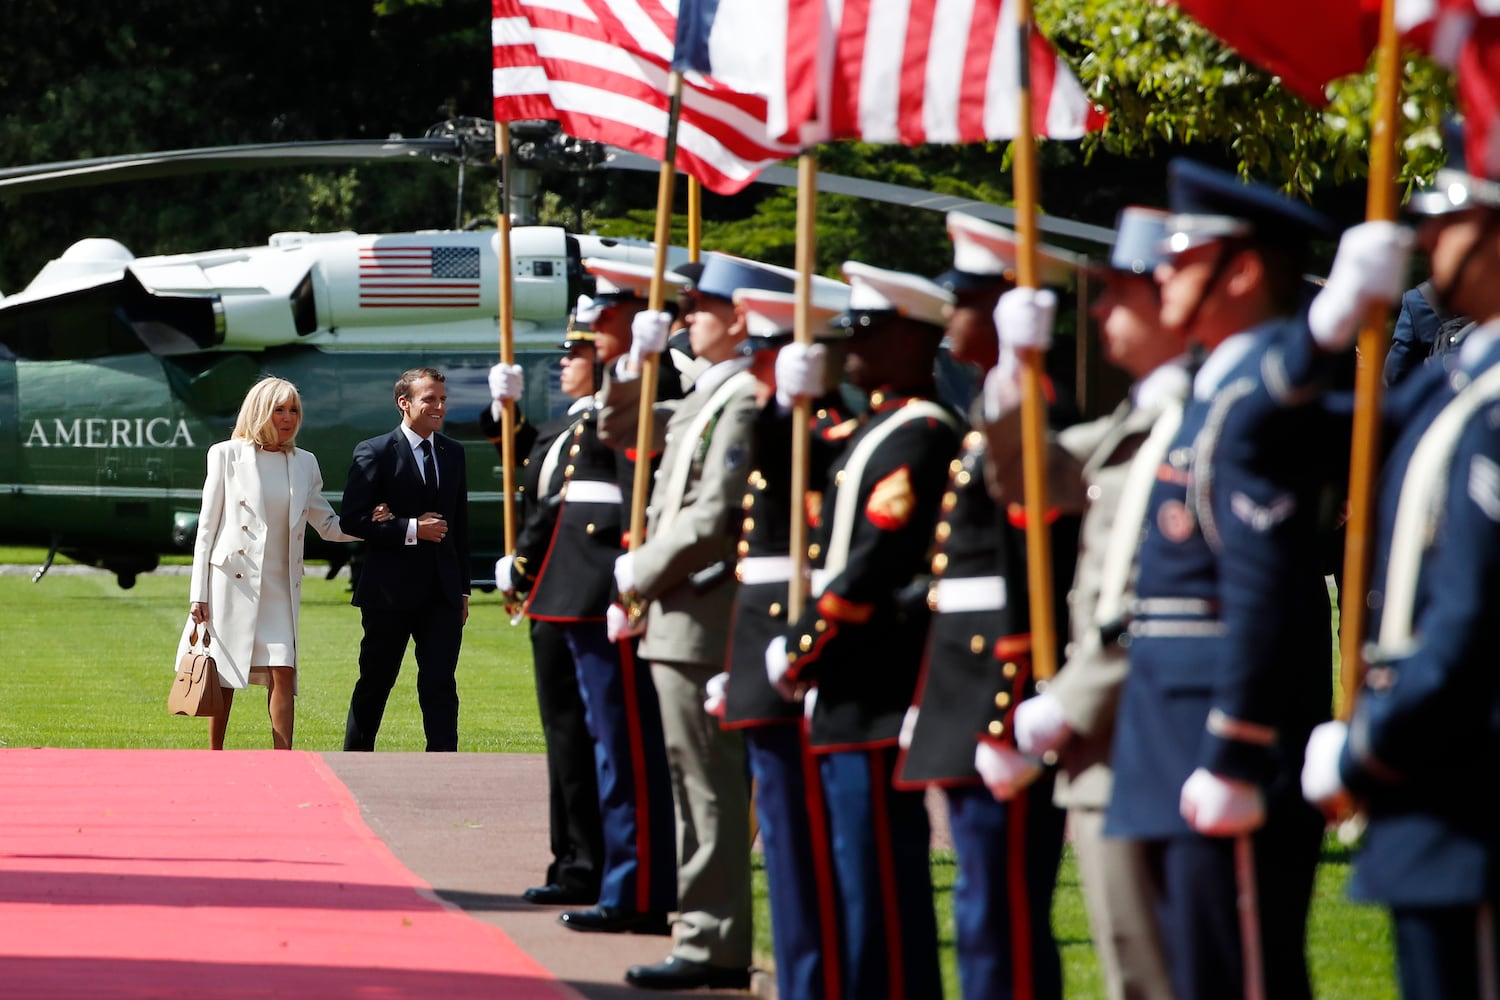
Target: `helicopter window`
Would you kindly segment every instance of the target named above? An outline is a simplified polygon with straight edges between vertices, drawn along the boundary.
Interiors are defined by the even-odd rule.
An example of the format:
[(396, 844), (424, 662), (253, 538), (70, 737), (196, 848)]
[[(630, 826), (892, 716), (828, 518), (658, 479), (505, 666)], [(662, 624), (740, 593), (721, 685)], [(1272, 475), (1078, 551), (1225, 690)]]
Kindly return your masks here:
[(310, 270), (298, 284), (291, 297), (291, 306), (296, 331), (299, 336), (307, 336), (318, 331), (318, 326), (316, 304), (311, 272)]
[(58, 360), (91, 358), (139, 352), (142, 348), (141, 342), (123, 320), (119, 307), (124, 296), (121, 282), (117, 281), (35, 302), (17, 303), (0, 311), (0, 341), (10, 355), (31, 360)]

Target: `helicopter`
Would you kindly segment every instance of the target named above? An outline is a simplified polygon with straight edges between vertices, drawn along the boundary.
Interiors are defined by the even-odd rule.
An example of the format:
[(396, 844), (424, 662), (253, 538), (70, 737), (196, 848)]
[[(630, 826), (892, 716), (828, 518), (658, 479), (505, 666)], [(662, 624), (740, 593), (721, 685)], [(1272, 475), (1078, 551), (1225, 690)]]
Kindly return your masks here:
[[(400, 372), (423, 365), (443, 370), (450, 399), (445, 431), (463, 443), (469, 464), (472, 582), (490, 586), (494, 559), (502, 553), (502, 471), (497, 450), (479, 429), (479, 414), (491, 404), (486, 374), (498, 355), (499, 231), (455, 229), (386, 234), (281, 232), (260, 246), (138, 257), (113, 238), (83, 238), (45, 266), (24, 289), (0, 300), (0, 541), (48, 550), (32, 580), (41, 580), (58, 554), (113, 572), (123, 589), (159, 565), (162, 554), (190, 554), (195, 541), (205, 449), (228, 435), (245, 391), (268, 373), (301, 386), (307, 415), (298, 442), (320, 457), (327, 497), (336, 504), (341, 494), (345, 461), (359, 441), (389, 429), (398, 420), (390, 389)], [(519, 224), (510, 228), (515, 358), (526, 369), (525, 417), (538, 422), (566, 407), (555, 365), (573, 304), (590, 287), (581, 262), (590, 257), (651, 265), (655, 248), (646, 241), (570, 233), (559, 227)], [(423, 154), (460, 166), (494, 159), (493, 125), (469, 118), (436, 127), (420, 140), (225, 147), (0, 170), (0, 190), (36, 190), (225, 167)], [(541, 169), (659, 169), (654, 161), (563, 135), (552, 122), (512, 126), (510, 178), (513, 221), (528, 222)], [(888, 185), (824, 176), (819, 184), (829, 190), (943, 210), (960, 207), (1007, 222), (1005, 209)], [(354, 548), (310, 536), (307, 553), (339, 568)], [(1092, 243), (1108, 243), (1111, 231), (1057, 219), (1055, 232)], [(795, 170), (774, 168), (766, 183), (795, 183)], [(671, 247), (667, 267), (688, 261), (686, 248)]]

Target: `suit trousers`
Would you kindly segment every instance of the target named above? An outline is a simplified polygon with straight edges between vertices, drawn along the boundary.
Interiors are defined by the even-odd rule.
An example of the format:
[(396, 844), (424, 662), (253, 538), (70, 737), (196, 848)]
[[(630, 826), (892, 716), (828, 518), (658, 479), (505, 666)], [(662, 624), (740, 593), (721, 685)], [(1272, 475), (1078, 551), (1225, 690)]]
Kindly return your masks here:
[(428, 752), (453, 752), (459, 747), (457, 730), (459, 703), (455, 675), (462, 640), (463, 624), (461, 609), (437, 597), (408, 608), (361, 607), (363, 631), (359, 654), (360, 674), (351, 697), (344, 744), (345, 751), (373, 751), (387, 700), (397, 678), (408, 643), (414, 643), (418, 673), (417, 690)]
[(1045, 777), (1008, 802), (999, 802), (984, 785), (948, 788), (949, 821), (959, 864), (952, 897), (960, 984), (964, 1000), (1008, 1000), (1025, 996), (1034, 1000), (1061, 1000), (1063, 993), (1061, 960), (1051, 928), (1052, 898), (1062, 851), (1065, 814), (1052, 804), (1053, 781)]
[(677, 828), (679, 914), (672, 954), (678, 958), (725, 968), (748, 969), (753, 955), (749, 826), (749, 786), (743, 737), (737, 732), (723, 730), (704, 709), (707, 681), (720, 670), (718, 666), (655, 660), (651, 669), (660, 704)]
[(828, 811), (844, 941), (841, 964), (844, 997), (850, 1000), (915, 1000), (942, 995), (930, 869), (930, 825), (923, 792), (897, 791), (891, 786), (896, 747), (826, 753), (818, 758)]
[(1140, 842), (1103, 837), (1104, 809), (1076, 807), (1068, 811), (1069, 832), (1080, 875), (1095, 950), (1108, 1000), (1172, 1000), (1173, 996), (1146, 855)]
[(671, 794), (658, 701), (649, 670), (634, 657), (635, 642), (610, 643), (604, 622), (569, 622), (563, 628), (573, 659), (589, 732), (593, 739), (593, 756), (604, 845), (598, 905), (642, 913), (668, 913), (676, 908), (676, 867), (672, 832), (673, 816)]
[[(1235, 866), (1235, 838), (1186, 835), (1145, 842), (1157, 892), (1174, 992), (1180, 998), (1208, 997), (1238, 1000), (1244, 996), (1244, 976)], [(1265, 994), (1278, 1000), (1310, 1000), (1311, 989), (1306, 960), (1306, 923), (1316, 865), (1322, 848), (1323, 818), (1314, 810), (1301, 802), (1269, 808), (1269, 822), (1252, 836)]]
[(769, 894), (772, 944), (775, 960), (778, 997), (837, 1000), (837, 991), (828, 987), (830, 971), (836, 976), (838, 934), (832, 894), (833, 880), (821, 801), (817, 802), (818, 823), (811, 817), (809, 795), (820, 796), (815, 770), (809, 790), (807, 773), (813, 760), (805, 749), (801, 719), (778, 724), (752, 726), (742, 730), (755, 787), (754, 797)]
[(594, 743), (589, 734), (573, 658), (564, 629), (558, 623), (532, 619), (530, 629), (536, 690), (546, 749), (549, 785), (549, 823), (550, 847), (553, 858), (546, 871), (545, 882), (597, 897), (604, 852), (594, 755)]

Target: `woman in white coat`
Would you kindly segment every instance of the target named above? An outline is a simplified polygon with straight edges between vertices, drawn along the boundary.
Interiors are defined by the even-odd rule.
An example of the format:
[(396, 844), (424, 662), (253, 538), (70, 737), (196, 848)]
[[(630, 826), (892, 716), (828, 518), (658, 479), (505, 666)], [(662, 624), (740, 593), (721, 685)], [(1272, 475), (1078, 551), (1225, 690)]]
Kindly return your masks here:
[(276, 749), (292, 748), (300, 605), (305, 529), (308, 524), (329, 541), (359, 541), (341, 530), (335, 512), (321, 494), (323, 482), (316, 456), (294, 445), (301, 422), (301, 398), (294, 384), (269, 376), (252, 387), (241, 405), (231, 439), (210, 447), (191, 576), (190, 621), (178, 650), (181, 658), (192, 623), (207, 623), (223, 693), (222, 714), (210, 718), (211, 749), (222, 749), (234, 692), (252, 683), (266, 685), (273, 744)]

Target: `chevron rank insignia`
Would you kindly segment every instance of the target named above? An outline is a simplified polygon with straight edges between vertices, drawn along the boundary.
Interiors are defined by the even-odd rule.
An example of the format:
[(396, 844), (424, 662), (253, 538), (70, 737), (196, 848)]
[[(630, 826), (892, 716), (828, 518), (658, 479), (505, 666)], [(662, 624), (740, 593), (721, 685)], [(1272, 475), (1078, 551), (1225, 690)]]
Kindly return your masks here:
[(882, 530), (891, 531), (904, 527), (912, 515), (916, 502), (908, 467), (902, 466), (876, 483), (866, 504), (865, 513), (870, 522)]
[(1231, 510), (1236, 518), (1256, 532), (1264, 532), (1286, 520), (1296, 510), (1296, 500), (1291, 494), (1283, 495), (1267, 505), (1261, 505), (1242, 492), (1236, 491), (1231, 494), (1230, 503)]
[(1468, 483), (1468, 494), (1470, 498), (1491, 521), (1500, 521), (1500, 468), (1494, 461), (1483, 455), (1477, 455), (1472, 459)]

